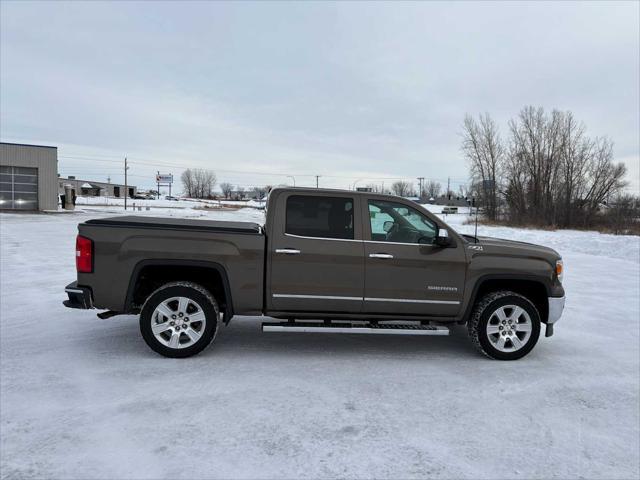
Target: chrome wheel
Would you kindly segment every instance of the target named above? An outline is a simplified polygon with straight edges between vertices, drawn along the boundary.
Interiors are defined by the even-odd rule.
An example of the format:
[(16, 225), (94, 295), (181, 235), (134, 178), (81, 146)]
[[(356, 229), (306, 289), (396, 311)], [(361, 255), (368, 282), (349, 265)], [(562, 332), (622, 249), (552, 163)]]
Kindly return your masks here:
[(487, 323), (486, 332), (489, 340), (494, 348), (502, 352), (514, 352), (523, 348), (528, 342), (531, 337), (532, 327), (532, 322), (529, 314), (522, 307), (515, 305), (504, 305), (495, 310), (490, 317)]
[(185, 297), (172, 297), (161, 302), (155, 309), (151, 317), (151, 329), (156, 339), (162, 344), (170, 348), (177, 349), (187, 348), (197, 342), (203, 335), (206, 325), (206, 316), (200, 305), (192, 299)]

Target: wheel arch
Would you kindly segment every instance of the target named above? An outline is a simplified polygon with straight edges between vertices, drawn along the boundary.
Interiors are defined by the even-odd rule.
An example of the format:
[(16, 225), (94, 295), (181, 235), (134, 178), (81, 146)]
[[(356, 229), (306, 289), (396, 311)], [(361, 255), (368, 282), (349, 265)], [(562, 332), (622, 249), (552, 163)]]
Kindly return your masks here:
[(224, 320), (227, 324), (234, 315), (232, 296), (227, 272), (223, 265), (213, 262), (194, 260), (162, 259), (154, 259), (150, 260), (143, 260), (136, 264), (130, 278), (123, 312), (131, 312), (137, 310), (154, 290), (165, 283), (182, 280), (197, 283), (208, 289), (219, 304), (219, 308), (224, 314)]
[(487, 275), (479, 278), (475, 284), (463, 317), (465, 323), (469, 320), (476, 302), (485, 295), (491, 292), (501, 290), (508, 290), (522, 295), (531, 301), (539, 312), (542, 323), (547, 323), (549, 311), (548, 298), (551, 294), (551, 287), (545, 279), (536, 276), (518, 275)]

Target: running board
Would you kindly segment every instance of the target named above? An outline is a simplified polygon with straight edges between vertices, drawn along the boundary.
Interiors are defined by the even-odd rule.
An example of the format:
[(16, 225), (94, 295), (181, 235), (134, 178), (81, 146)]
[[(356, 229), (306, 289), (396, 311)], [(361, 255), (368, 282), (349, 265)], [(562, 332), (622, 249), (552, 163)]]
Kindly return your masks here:
[(262, 323), (262, 332), (269, 332), (322, 333), (370, 334), (420, 335), (449, 335), (449, 328), (445, 326), (436, 326), (416, 324), (386, 324), (382, 323), (378, 324), (368, 323), (333, 323), (325, 324), (317, 322), (275, 322), (275, 323)]

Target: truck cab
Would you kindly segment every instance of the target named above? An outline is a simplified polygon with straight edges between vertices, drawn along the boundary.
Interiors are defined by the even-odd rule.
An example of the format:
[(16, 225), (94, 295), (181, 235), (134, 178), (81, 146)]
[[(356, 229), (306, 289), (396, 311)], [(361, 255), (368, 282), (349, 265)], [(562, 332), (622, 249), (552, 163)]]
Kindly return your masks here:
[(392, 316), (396, 318), (416, 316), (431, 317), (456, 317), (460, 312), (463, 299), (466, 268), (468, 261), (463, 239), (436, 217), (409, 200), (368, 193), (278, 189), (273, 192), (269, 203), (266, 226), (268, 241), (266, 311), (273, 315), (282, 316), (290, 312), (314, 312)]

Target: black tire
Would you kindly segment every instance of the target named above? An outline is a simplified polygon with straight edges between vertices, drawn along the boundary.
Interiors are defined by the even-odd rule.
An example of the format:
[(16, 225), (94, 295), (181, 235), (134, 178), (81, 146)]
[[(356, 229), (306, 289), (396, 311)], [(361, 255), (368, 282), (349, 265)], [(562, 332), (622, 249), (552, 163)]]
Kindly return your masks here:
[[(534, 347), (538, 341), (541, 329), (541, 322), (539, 312), (533, 303), (523, 295), (510, 291), (497, 291), (485, 295), (477, 302), (467, 324), (468, 332), (476, 348), (485, 355), (491, 358), (499, 360), (517, 360), (528, 354)], [(531, 332), (525, 344), (517, 350), (504, 352), (495, 347), (487, 332), (487, 325), (494, 313), (499, 309), (511, 305), (518, 306), (526, 311), (531, 321)], [(493, 339), (500, 338), (501, 332)]]
[[(143, 338), (149, 347), (156, 352), (166, 357), (175, 358), (185, 358), (198, 354), (212, 342), (216, 335), (218, 327), (219, 309), (217, 302), (208, 290), (197, 284), (185, 281), (168, 283), (155, 290), (147, 299), (141, 311), (140, 318), (140, 330)], [(184, 329), (183, 333), (178, 333), (178, 341), (188, 345), (176, 349), (162, 343), (155, 335), (152, 330), (152, 323), (158, 323), (153, 317), (156, 309), (163, 302), (174, 297), (181, 297), (186, 298), (196, 303), (201, 308), (205, 318), (204, 325), (196, 323), (191, 325), (194, 329), (200, 327), (200, 338), (196, 341), (191, 340)], [(170, 339), (175, 333), (175, 326), (166, 331)], [(195, 309), (194, 304), (189, 304), (188, 308)]]

